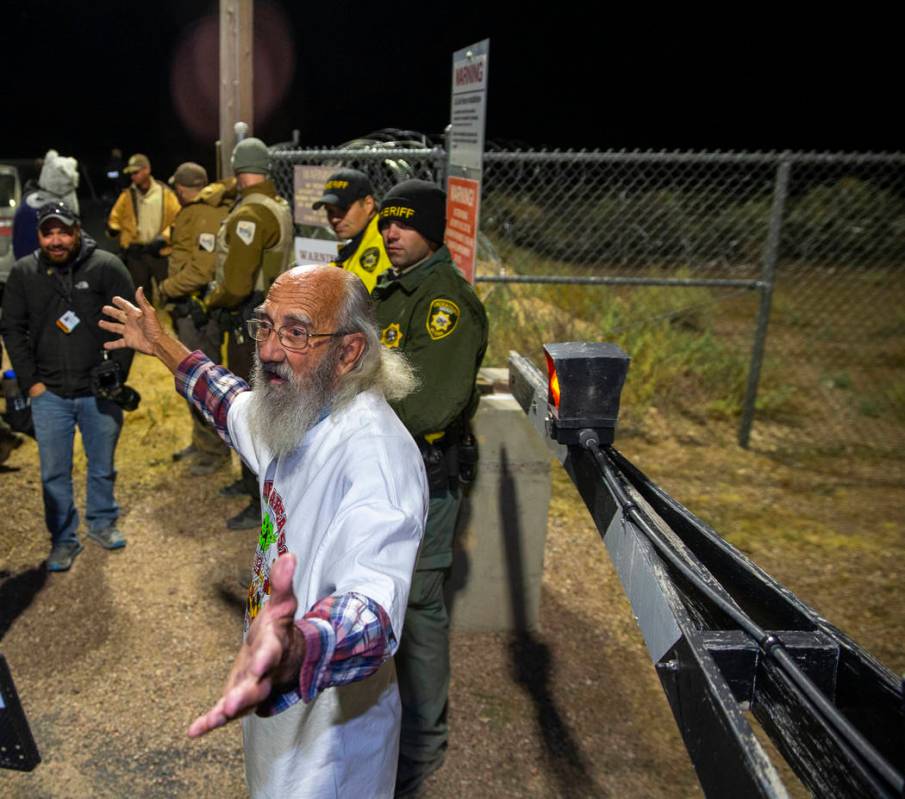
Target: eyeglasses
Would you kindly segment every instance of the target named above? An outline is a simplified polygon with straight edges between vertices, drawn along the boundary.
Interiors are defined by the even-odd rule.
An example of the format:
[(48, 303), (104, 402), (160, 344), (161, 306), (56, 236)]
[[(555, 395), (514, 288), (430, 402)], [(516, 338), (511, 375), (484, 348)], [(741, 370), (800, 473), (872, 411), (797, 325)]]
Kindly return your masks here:
[[(309, 332), (302, 324), (294, 324), (282, 327), (276, 330), (279, 342), (286, 350), (299, 351), (306, 349), (310, 338), (323, 337), (334, 337), (346, 335), (342, 330), (330, 333), (317, 333)], [(266, 320), (252, 318), (246, 321), (246, 329), (253, 340), (260, 342), (266, 341), (274, 330), (273, 324)]]

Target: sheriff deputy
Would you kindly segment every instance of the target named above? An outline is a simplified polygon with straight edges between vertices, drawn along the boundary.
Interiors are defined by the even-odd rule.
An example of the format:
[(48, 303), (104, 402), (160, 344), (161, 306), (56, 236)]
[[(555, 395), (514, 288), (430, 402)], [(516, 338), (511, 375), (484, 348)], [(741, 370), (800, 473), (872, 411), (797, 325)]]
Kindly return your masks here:
[(333, 264), (356, 274), (365, 284), (369, 292), (373, 292), (378, 277), (391, 266), (377, 223), (377, 203), (371, 181), (365, 173), (355, 169), (342, 169), (330, 176), (324, 186), (323, 195), (312, 207), (316, 210), (324, 208), (328, 222), (339, 240), (344, 242)]
[[(215, 273), (216, 237), (222, 222), (236, 197), (235, 179), (209, 184), (206, 169), (197, 163), (185, 162), (179, 166), (169, 180), (182, 207), (174, 221), (171, 234), (172, 250), (168, 260), (168, 276), (159, 286), (159, 303), (167, 305), (179, 340), (191, 350), (200, 350), (215, 363), (221, 363), (222, 332), (217, 322), (207, 315), (203, 300)], [(189, 405), (193, 423), (191, 444), (173, 455), (174, 460), (187, 460), (190, 474), (198, 476), (209, 474), (229, 463), (229, 449), (219, 437)]]
[(430, 486), (430, 502), (426, 528), (413, 580), (396, 664), (403, 709), (396, 797), (414, 796), (425, 777), (442, 763), (447, 747), (446, 711), (449, 681), (448, 618), (442, 589), (452, 558), (452, 541), (462, 497), (462, 485), (474, 465), (476, 452), (466, 429), (479, 401), (476, 377), (487, 346), (488, 326), (485, 310), (478, 296), (453, 263), (444, 241), (446, 195), (436, 184), (411, 179), (392, 188), (381, 202), (378, 223), (392, 268), (381, 275), (373, 292), (383, 346), (405, 352), (422, 382), (419, 389), (392, 406), (421, 448)]

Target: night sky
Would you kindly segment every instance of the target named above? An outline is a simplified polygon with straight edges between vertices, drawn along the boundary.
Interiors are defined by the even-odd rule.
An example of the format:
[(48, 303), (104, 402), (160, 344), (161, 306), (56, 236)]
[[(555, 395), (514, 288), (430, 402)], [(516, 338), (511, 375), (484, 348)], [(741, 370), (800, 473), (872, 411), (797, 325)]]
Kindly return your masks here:
[[(847, 18), (803, 21), (769, 16), (762, 6), (734, 7), (737, 18), (667, 14), (646, 6), (631, 14), (601, 6), (597, 12), (579, 11), (574, 4), (554, 4), (541, 16), (523, 4), (480, 2), (402, 4), (257, 0), (256, 15), (259, 113), (254, 132), (270, 143), (289, 140), (295, 127), (306, 145), (332, 145), (386, 126), (440, 134), (448, 119), (451, 52), (490, 37), (487, 138), (501, 143), (568, 148), (902, 150), (902, 121), (898, 27), (892, 20)], [(5, 63), (0, 158), (35, 158), (51, 146), (86, 161), (102, 162), (112, 147), (149, 153), (159, 176), (189, 157), (211, 167), (216, 129), (216, 2), (128, 2), (49, 0), (11, 0), (4, 5), (0, 42)]]

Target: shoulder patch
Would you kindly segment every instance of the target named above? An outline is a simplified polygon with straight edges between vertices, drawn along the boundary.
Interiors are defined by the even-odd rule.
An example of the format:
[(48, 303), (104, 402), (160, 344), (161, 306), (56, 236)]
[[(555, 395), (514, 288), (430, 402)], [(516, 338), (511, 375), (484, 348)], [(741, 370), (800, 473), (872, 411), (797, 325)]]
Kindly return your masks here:
[(249, 220), (240, 220), (236, 226), (236, 234), (246, 245), (250, 245), (254, 238), (256, 230), (256, 223)]
[(201, 233), (198, 240), (199, 248), (207, 252), (213, 252), (215, 244), (215, 235), (211, 233)]
[(362, 253), (359, 259), (359, 263), (362, 268), (369, 273), (373, 272), (379, 262), (380, 254), (378, 247), (370, 247)]
[(395, 349), (399, 347), (402, 341), (404, 335), (401, 330), (400, 323), (393, 322), (381, 330), (380, 339), (380, 343), (385, 347), (389, 349)]
[(432, 301), (428, 313), (426, 323), (427, 331), (433, 340), (439, 340), (451, 334), (455, 329), (460, 317), (460, 310), (457, 304), (447, 298), (439, 298)]

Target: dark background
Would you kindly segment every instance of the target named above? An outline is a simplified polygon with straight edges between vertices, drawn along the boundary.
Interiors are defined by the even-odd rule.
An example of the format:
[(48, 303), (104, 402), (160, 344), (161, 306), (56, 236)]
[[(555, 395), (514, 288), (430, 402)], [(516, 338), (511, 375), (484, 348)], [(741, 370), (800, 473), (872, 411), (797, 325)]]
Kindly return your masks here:
[[(448, 121), (451, 52), (490, 37), (487, 138), (505, 145), (570, 148), (710, 149), (901, 150), (902, 125), (898, 22), (848, 9), (845, 16), (795, 20), (787, 7), (739, 6), (733, 19), (715, 14), (667, 13), (644, 6), (633, 12), (603, 7), (592, 11), (564, 2), (538, 6), (509, 3), (408, 4), (256, 0), (256, 134), (270, 143), (289, 140), (297, 128), (305, 145), (333, 145), (387, 126), (440, 134)], [(166, 178), (178, 163), (192, 158), (212, 169), (216, 124), (217, 73), (216, 2), (160, 0), (154, 3), (56, 0), (17, 0), (4, 3), (0, 35), (4, 65), (0, 159), (33, 159), (53, 147), (101, 170), (112, 147), (148, 153), (158, 177)]]

